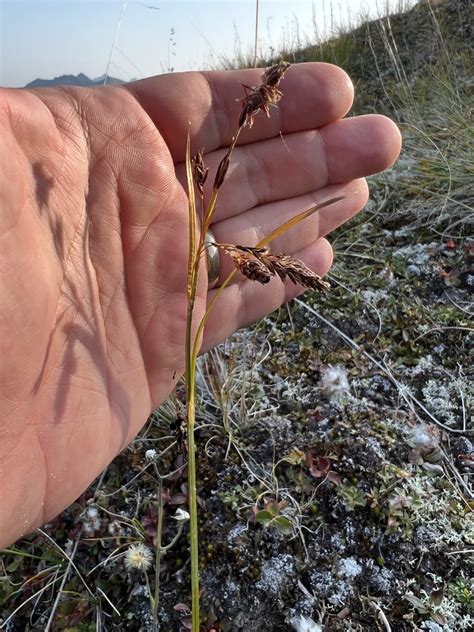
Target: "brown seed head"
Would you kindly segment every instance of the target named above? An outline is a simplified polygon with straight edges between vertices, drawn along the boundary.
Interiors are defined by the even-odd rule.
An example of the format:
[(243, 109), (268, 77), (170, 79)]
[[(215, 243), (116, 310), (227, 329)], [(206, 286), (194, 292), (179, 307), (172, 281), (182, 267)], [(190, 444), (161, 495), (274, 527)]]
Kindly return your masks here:
[(254, 254), (250, 248), (243, 247), (230, 244), (220, 244), (216, 243), (214, 245), (222, 249), (231, 257), (235, 267), (245, 276), (250, 279), (265, 284), (269, 282), (271, 277), (271, 274), (263, 263), (259, 259), (255, 258)]
[(204, 186), (209, 170), (208, 168), (205, 168), (203, 157), (203, 149), (200, 149), (196, 154), (191, 160), (192, 169), (193, 177), (194, 182), (202, 198), (204, 194)]
[(265, 70), (262, 76), (261, 82), (259, 86), (251, 88), (245, 85), (246, 95), (243, 99), (243, 105), (239, 121), (239, 127), (252, 127), (254, 116), (260, 111), (264, 111), (268, 118), (270, 114), (269, 106), (276, 106), (282, 96), (281, 91), (277, 89), (279, 84), (290, 64), (288, 62), (282, 61), (277, 64)]
[(284, 282), (287, 278), (296, 284), (309, 288), (322, 291), (327, 289), (331, 286), (301, 261), (284, 254), (272, 255), (267, 248), (247, 247), (238, 245), (226, 244), (214, 244), (230, 255), (235, 266), (243, 275), (250, 279), (267, 284), (272, 276), (277, 276)]
[(213, 186), (214, 190), (218, 190), (222, 185), (225, 179), (230, 163), (231, 151), (227, 151), (226, 155), (224, 157), (219, 164), (215, 177)]
[(289, 67), (290, 63), (282, 60), (278, 63), (266, 69), (262, 77), (262, 84), (266, 85), (269, 88), (276, 88), (279, 84), (286, 71)]
[(267, 253), (261, 259), (262, 261), (272, 273), (278, 275), (281, 280), (285, 281), (287, 277), (294, 283), (309, 288), (319, 290), (324, 290), (329, 289), (330, 285), (310, 269), (300, 260), (290, 258), (289, 256), (284, 254), (274, 255)]

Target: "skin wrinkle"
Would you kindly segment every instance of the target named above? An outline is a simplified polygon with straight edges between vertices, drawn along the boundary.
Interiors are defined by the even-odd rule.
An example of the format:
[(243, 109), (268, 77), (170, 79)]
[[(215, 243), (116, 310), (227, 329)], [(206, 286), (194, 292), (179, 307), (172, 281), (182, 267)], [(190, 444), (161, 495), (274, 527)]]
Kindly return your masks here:
[[(209, 92), (210, 101), (206, 118), (209, 114), (210, 111), (213, 115), (214, 129), (215, 136), (219, 139), (219, 147), (222, 147), (226, 145), (226, 138), (231, 138), (235, 132), (231, 130), (231, 121), (226, 112), (225, 101), (216, 87), (216, 82), (212, 81), (212, 77), (206, 72), (201, 72), (199, 73), (204, 79)], [(223, 133), (224, 126), (226, 131)]]
[[(157, 314), (159, 308), (163, 303), (157, 295), (156, 300), (156, 306), (152, 316), (148, 321), (145, 330), (141, 336), (139, 332), (130, 305), (129, 309), (140, 351), (144, 370), (146, 369), (145, 352), (144, 346), (148, 337), (149, 333)], [(157, 220), (164, 208), (164, 196), (158, 196), (158, 198), (163, 200), (160, 208), (155, 216), (145, 229), (138, 243), (127, 257), (128, 261), (130, 256), (135, 254), (140, 257), (139, 249), (143, 244), (149, 233), (151, 227), (155, 225)], [(159, 286), (155, 289), (162, 295), (167, 296), (177, 294), (181, 296), (183, 292), (176, 290), (171, 292)], [(147, 379), (148, 394), (150, 402), (154, 402), (155, 398), (153, 397), (151, 380)], [(125, 293), (127, 305), (129, 305), (129, 294), (127, 290), (127, 285), (125, 279)], [(174, 186), (175, 190), (169, 195), (176, 196), (177, 188)], [(181, 346), (179, 351), (183, 352)]]
[[(254, 198), (254, 203), (251, 205), (254, 206), (271, 197), (269, 185), (270, 177), (268, 163), (260, 157), (254, 152), (249, 152), (252, 159), (246, 161), (246, 176), (252, 190)], [(259, 199), (258, 191), (262, 184), (265, 183), (264, 187), (265, 191), (261, 194)]]
[[(60, 286), (61, 289), (64, 283), (64, 279), (66, 275), (66, 265), (68, 262), (72, 251), (74, 247), (74, 243), (78, 232), (82, 226), (85, 218), (87, 209), (84, 207), (84, 213), (81, 213), (79, 221), (73, 231), (72, 237), (69, 239), (70, 245), (69, 249), (64, 259), (64, 263), (63, 267), (64, 271), (63, 280)], [(61, 120), (44, 102), (38, 99), (42, 105), (46, 107), (54, 122), (55, 127), (57, 130), (62, 142), (62, 148), (63, 150), (62, 155), (63, 159), (61, 169), (57, 179), (60, 180), (60, 176), (62, 175), (66, 158), (65, 142), (64, 141), (63, 134), (67, 136), (65, 128), (62, 132), (57, 124), (58, 120)], [(87, 140), (84, 132), (83, 138), (84, 144), (79, 144), (77, 149), (83, 148), (85, 143), (87, 147)], [(66, 196), (73, 195), (63, 187), (63, 191)], [(88, 178), (85, 184), (85, 192), (87, 189)], [(83, 130), (81, 123), (79, 123), (79, 128)], [(71, 137), (67, 137), (69, 141), (74, 139)]]
[[(122, 298), (126, 303), (128, 307), (128, 312), (132, 314), (129, 302), (129, 293), (127, 289), (127, 281), (125, 271), (126, 258), (124, 254), (125, 248), (122, 230), (123, 223), (122, 219), (121, 208), (124, 206), (122, 201), (124, 194), (121, 190), (121, 177), (119, 173), (115, 173), (109, 164), (113, 177), (112, 179), (115, 184), (115, 191), (113, 195), (116, 199), (116, 215), (118, 219), (119, 231), (119, 238), (122, 245), (121, 249), (122, 255), (122, 268), (123, 272), (117, 281), (112, 296), (108, 297), (108, 306), (104, 313), (103, 305), (105, 294), (102, 284), (99, 279), (97, 268), (94, 262), (94, 258), (91, 254), (91, 264), (95, 272), (96, 281), (99, 292), (99, 303), (102, 313), (102, 320), (105, 331), (107, 331), (106, 323), (108, 322), (110, 310), (114, 307), (114, 299), (120, 289), (123, 293)], [(135, 339), (138, 343), (142, 360), (141, 370), (144, 371), (144, 351), (141, 340), (136, 328), (133, 317), (131, 317), (131, 321), (134, 328)], [(105, 355), (111, 363), (111, 356), (109, 352), (110, 336), (106, 333), (105, 338)], [(111, 395), (110, 386), (110, 373), (108, 369), (106, 372), (106, 386), (108, 395)], [(127, 419), (123, 405), (118, 402), (116, 402), (123, 419)], [(134, 129), (121, 138), (130, 139), (138, 130)], [(110, 137), (106, 144), (101, 147), (101, 154), (109, 146)], [(152, 401), (149, 381), (147, 379), (148, 393), (148, 398)], [(112, 137), (112, 142), (122, 150), (121, 143), (117, 142)], [(131, 150), (126, 156), (134, 158), (135, 150)], [(122, 444), (127, 440), (126, 435), (123, 436)], [(147, 130), (147, 126), (144, 121), (143, 130)], [(116, 401), (116, 398), (110, 398), (110, 401)], [(148, 230), (145, 228), (144, 236)], [(112, 407), (109, 412), (112, 414)], [(136, 102), (132, 94), (132, 99)]]
[[(143, 334), (143, 342), (148, 338), (150, 328), (152, 327), (153, 321), (156, 315), (159, 310), (159, 308), (162, 303), (161, 296), (172, 297), (178, 297), (181, 299), (185, 300), (185, 297), (183, 297), (183, 292), (180, 290), (165, 290), (162, 288), (160, 288), (161, 295), (157, 299), (156, 304), (157, 306), (152, 318), (149, 321), (147, 325)], [(182, 344), (180, 344), (181, 353), (182, 351)], [(170, 342), (174, 344), (174, 340)], [(183, 323), (184, 328), (185, 323)], [(175, 344), (178, 345), (178, 343)]]
[[(90, 244), (91, 232), (89, 223), (84, 240), (84, 255), (86, 275), (91, 287), (96, 287), (98, 292), (97, 306), (93, 306), (93, 316), (97, 325), (97, 330), (101, 332), (101, 338), (103, 342), (103, 347), (102, 352), (107, 361), (110, 357), (108, 347), (109, 341), (107, 336), (102, 302), (101, 297), (106, 294), (101, 287), (98, 271), (94, 265), (93, 257), (90, 248)], [(109, 418), (112, 419), (111, 395), (109, 369), (106, 362), (104, 378), (105, 378), (105, 390), (109, 404)], [(97, 311), (95, 307), (99, 308), (102, 317), (102, 321), (99, 325)], [(88, 259), (90, 262), (90, 268), (87, 264)], [(93, 270), (94, 276), (91, 273)]]
[[(41, 387), (44, 375), (44, 371), (47, 365), (50, 356), (51, 340), (52, 333), (58, 322), (58, 312), (60, 305), (60, 298), (63, 292), (70, 267), (72, 254), (76, 245), (76, 239), (79, 232), (87, 215), (80, 215), (80, 219), (69, 242), (69, 248), (64, 259), (62, 267), (63, 271), (62, 279), (60, 283), (56, 301), (57, 301), (53, 319), (53, 326), (50, 330), (50, 334), (46, 350), (44, 362), (34, 383), (32, 390), (31, 395), (38, 391)], [(62, 315), (60, 319), (61, 321), (63, 316)]]
[[(251, 144), (236, 147), (233, 156), (227, 179), (220, 193), (220, 200), (217, 211), (217, 221), (219, 222), (238, 214), (248, 208), (280, 201), (285, 199), (292, 194), (297, 184), (299, 195), (309, 193), (322, 187), (329, 183), (330, 177), (325, 151), (324, 139), (318, 129), (275, 137), (261, 142), (258, 147)], [(278, 195), (274, 188), (266, 187), (268, 192), (263, 195), (259, 192), (260, 184), (263, 180), (259, 165), (265, 165), (280, 148), (276, 144), (284, 146), (286, 156), (295, 160), (291, 168), (300, 163), (299, 173), (295, 173), (290, 186), (290, 190), (286, 190), (279, 184)], [(207, 164), (213, 171), (224, 154), (224, 150), (215, 150)], [(229, 197), (228, 191), (245, 185), (245, 195), (236, 197)], [(267, 180), (275, 180), (275, 166), (268, 165), (262, 173), (267, 175)], [(257, 196), (247, 194), (247, 186), (249, 177), (253, 185), (252, 190), (258, 192)], [(321, 165), (315, 175), (312, 166), (321, 159)], [(206, 182), (205, 191), (205, 201), (209, 200), (210, 194), (209, 187)], [(183, 183), (184, 173), (183, 169), (178, 169), (178, 177)], [(278, 166), (284, 173), (285, 161), (280, 159)], [(297, 154), (300, 143), (304, 144), (302, 148), (303, 156)], [(302, 178), (300, 174), (307, 174), (309, 178)], [(290, 149), (289, 145), (297, 145), (294, 150)], [(299, 186), (301, 179), (304, 186)], [(308, 141), (307, 136), (314, 139)]]
[[(48, 468), (48, 461), (44, 447), (40, 437), (41, 428), (35, 424), (30, 428), (34, 428), (36, 436), (39, 453), (42, 455), (43, 462), (43, 466), (36, 469), (44, 473), (42, 488), (43, 488), (43, 494), (39, 496), (41, 499), (40, 508), (33, 523), (42, 524), (46, 521), (48, 513), (47, 510), (48, 486), (51, 482), (47, 476)], [(30, 525), (29, 527), (23, 530), (22, 535), (30, 531), (31, 527)], [(54, 498), (54, 494), (49, 497)], [(37, 484), (37, 478), (34, 483)]]
[[(129, 257), (134, 255), (136, 252), (139, 257), (138, 250), (146, 237), (151, 225), (161, 213), (164, 207), (162, 204), (153, 221), (145, 229), (137, 245), (127, 257), (125, 254), (125, 246), (123, 237), (123, 233), (121, 233), (122, 250), (123, 258), (123, 281), (124, 285), (123, 289), (124, 299), (127, 306), (134, 332), (135, 338), (139, 345), (141, 360), (141, 368), (146, 374), (146, 368), (144, 342), (146, 338), (140, 336), (129, 300), (130, 294), (128, 290), (128, 285), (126, 276), (126, 263), (129, 259)], [(153, 403), (153, 399), (150, 380), (146, 379), (149, 401)], [(122, 227), (122, 215), (120, 212), (119, 217), (120, 226)], [(146, 330), (147, 331), (150, 326), (152, 321), (150, 320)]]
[[(147, 237), (150, 230), (154, 230), (154, 227), (158, 219), (164, 208), (164, 204), (161, 204), (156, 214), (146, 227), (139, 225), (134, 226), (137, 228), (143, 229), (143, 233), (138, 242), (127, 254), (127, 259), (132, 256), (136, 254), (139, 248), (142, 247), (144, 242)], [(166, 229), (170, 227), (164, 220), (160, 220), (160, 228), (164, 227)], [(175, 197), (175, 193), (170, 193), (170, 197)], [(164, 196), (157, 196), (157, 201), (163, 197)], [(175, 190), (178, 192), (178, 189)]]
[(316, 131), (316, 138), (318, 138), (322, 147), (321, 156), (323, 161), (324, 173), (324, 178), (323, 180), (326, 185), (329, 181), (329, 168), (327, 154), (327, 146), (324, 134), (323, 132), (324, 128), (320, 128), (322, 129)]
[[(90, 134), (88, 128), (87, 118), (83, 116), (81, 106), (79, 101), (67, 87), (58, 87), (59, 92), (66, 96), (68, 102), (70, 107), (66, 109), (66, 105), (62, 103), (58, 106), (54, 94), (52, 100), (43, 100), (38, 97), (32, 92), (42, 106), (48, 110), (52, 117), (54, 126), (57, 130), (64, 144), (64, 136), (72, 143), (74, 148), (82, 155), (85, 149), (87, 160), (87, 164), (90, 165)], [(41, 94), (42, 90), (40, 88), (37, 92)]]

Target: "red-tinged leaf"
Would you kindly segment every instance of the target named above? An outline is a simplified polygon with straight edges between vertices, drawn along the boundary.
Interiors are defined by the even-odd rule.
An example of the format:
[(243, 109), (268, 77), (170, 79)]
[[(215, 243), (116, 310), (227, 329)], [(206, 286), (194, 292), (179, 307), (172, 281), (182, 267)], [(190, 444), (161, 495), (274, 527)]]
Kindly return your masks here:
[(310, 474), (315, 478), (321, 478), (325, 475), (324, 474), (316, 465), (312, 465), (310, 468)]
[(436, 612), (431, 615), (431, 618), (437, 623), (442, 626), (444, 626), (446, 623), (446, 619), (442, 613), (440, 612)]
[(328, 480), (337, 486), (341, 484), (342, 480), (339, 474), (335, 473), (337, 472), (330, 471), (328, 474)]
[(197, 503), (202, 510), (206, 510), (206, 505), (205, 501), (202, 497), (198, 496), (197, 497)]
[(270, 500), (266, 502), (264, 507), (266, 511), (267, 511), (275, 515), (279, 513), (278, 505), (275, 499), (270, 499)]
[(169, 504), (173, 505), (177, 505), (184, 504), (186, 503), (188, 499), (186, 495), (179, 493), (172, 495), (169, 500)]
[(453, 239), (448, 239), (445, 243), (446, 247), (450, 249), (452, 249), (456, 248), (456, 244)]
[(180, 622), (183, 627), (188, 630), (192, 630), (192, 619), (191, 617), (187, 617), (183, 619)]
[(317, 465), (320, 470), (325, 474), (328, 472), (330, 467), (331, 463), (329, 459), (325, 457), (318, 457), (317, 460)]
[(189, 606), (183, 603), (178, 603), (172, 608), (176, 611), (182, 611), (191, 612)]
[(311, 452), (312, 451), (307, 451), (306, 456), (306, 462), (307, 466), (311, 468), (313, 464), (313, 456)]
[(171, 496), (169, 488), (163, 488), (162, 491), (162, 499), (164, 503), (168, 503), (171, 497)]

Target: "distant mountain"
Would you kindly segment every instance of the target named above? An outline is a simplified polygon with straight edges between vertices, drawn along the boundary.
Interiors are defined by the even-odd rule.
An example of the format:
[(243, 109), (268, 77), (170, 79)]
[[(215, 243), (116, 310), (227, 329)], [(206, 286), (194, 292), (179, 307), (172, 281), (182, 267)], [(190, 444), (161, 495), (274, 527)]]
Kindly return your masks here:
[[(91, 79), (83, 73), (79, 73), (78, 75), (64, 75), (50, 79), (36, 79), (24, 86), (28, 88), (57, 86), (60, 85), (67, 86), (94, 86), (103, 85), (105, 76), (103, 75), (94, 79)], [(123, 80), (109, 76), (107, 79), (107, 85), (120, 84), (125, 83)]]

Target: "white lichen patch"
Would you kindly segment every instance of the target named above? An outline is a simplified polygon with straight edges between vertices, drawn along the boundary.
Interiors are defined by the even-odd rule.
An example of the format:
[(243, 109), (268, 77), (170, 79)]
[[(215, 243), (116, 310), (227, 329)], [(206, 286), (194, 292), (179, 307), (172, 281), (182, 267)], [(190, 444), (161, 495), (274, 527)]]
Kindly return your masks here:
[(338, 575), (348, 579), (352, 579), (358, 576), (362, 573), (363, 568), (359, 562), (353, 557), (350, 557), (343, 559), (339, 562), (338, 571)]
[(272, 595), (277, 595), (292, 577), (294, 573), (294, 558), (290, 555), (282, 554), (264, 562), (262, 566), (260, 579), (255, 584), (256, 588), (264, 591)]

